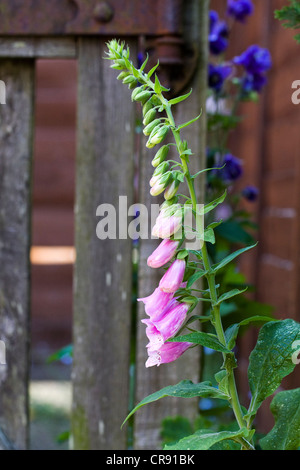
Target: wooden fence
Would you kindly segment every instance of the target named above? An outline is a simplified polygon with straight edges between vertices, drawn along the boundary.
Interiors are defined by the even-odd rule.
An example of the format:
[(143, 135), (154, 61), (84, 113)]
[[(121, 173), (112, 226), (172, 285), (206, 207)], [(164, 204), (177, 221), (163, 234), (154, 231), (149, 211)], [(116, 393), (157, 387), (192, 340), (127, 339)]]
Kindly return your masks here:
[[(135, 125), (137, 111), (130, 99), (130, 92), (115, 79), (115, 74), (103, 58), (109, 33), (83, 32), (40, 36), (36, 30), (20, 33), (18, 22), (12, 21), (12, 30), (2, 35), (1, 29), (5, 23), (2, 17), (0, 24), (0, 78), (5, 85), (6, 104), (0, 106), (0, 338), (5, 344), (6, 364), (0, 364), (0, 449), (27, 449), (29, 445), (29, 401), (28, 392), (30, 357), (30, 266), (29, 255), (31, 244), (31, 202), (34, 126), (35, 62), (41, 58), (70, 58), (78, 60), (77, 137), (75, 224), (74, 316), (73, 323), (74, 362), (72, 376), (73, 391), (72, 432), (74, 449), (127, 449), (128, 433), (119, 427), (128, 413), (130, 380), (129, 373), (132, 327), (132, 244), (131, 239), (99, 240), (96, 235), (96, 209), (100, 203), (113, 204), (117, 209), (120, 195), (127, 196), (128, 206), (134, 202), (134, 189), (135, 155), (139, 154), (139, 202), (149, 204), (149, 188), (151, 152), (145, 152), (144, 140), (137, 148)], [(185, 2), (182, 17), (184, 41), (197, 49), (197, 66), (188, 86), (194, 89), (192, 102), (178, 106), (178, 119), (183, 122), (198, 114), (205, 103), (203, 93), (206, 77), (206, 58), (207, 44), (200, 42), (199, 31), (207, 31), (208, 0), (200, 2), (190, 0)], [(144, 369), (145, 355), (145, 332), (137, 326), (135, 399), (139, 400), (157, 389), (185, 378), (198, 380), (198, 352), (189, 355), (190, 362), (179, 361), (171, 367), (148, 370)], [(159, 446), (159, 427), (162, 418), (170, 414), (183, 413), (190, 417), (196, 412), (197, 402), (185, 403), (175, 399), (140, 412), (134, 421), (135, 449), (152, 449)], [(157, 275), (145, 268), (145, 260), (156, 245), (155, 240), (142, 240), (140, 244), (139, 295), (148, 295), (157, 283)], [(206, 113), (193, 128), (193, 133), (187, 136), (192, 147), (200, 155), (197, 168), (204, 158), (205, 142), (203, 130)], [(133, 57), (137, 54), (140, 36), (129, 30), (124, 33)], [(38, 28), (38, 14), (33, 24)], [(163, 3), (158, 1), (156, 7)]]

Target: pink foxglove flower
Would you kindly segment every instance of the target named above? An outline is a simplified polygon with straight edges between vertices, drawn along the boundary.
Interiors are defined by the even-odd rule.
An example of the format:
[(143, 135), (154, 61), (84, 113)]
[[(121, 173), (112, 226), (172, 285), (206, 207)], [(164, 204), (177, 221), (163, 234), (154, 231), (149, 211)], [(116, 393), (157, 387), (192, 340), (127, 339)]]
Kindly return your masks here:
[(172, 362), (176, 360), (188, 349), (192, 346), (192, 343), (170, 342), (172, 343), (166, 343), (162, 345), (160, 349), (156, 350), (148, 350), (148, 359), (145, 365), (147, 367), (158, 366), (164, 363), (168, 363)]
[(176, 259), (171, 265), (164, 275), (161, 279), (159, 284), (159, 288), (164, 292), (169, 293), (174, 293), (182, 286), (185, 270), (186, 264), (184, 260)]
[(164, 239), (166, 238), (170, 238), (172, 235), (177, 234), (182, 227), (182, 215), (166, 215), (163, 210), (157, 218), (154, 226), (152, 230), (152, 236)]
[(178, 247), (179, 243), (178, 241), (168, 239), (164, 239), (152, 254), (148, 258), (147, 263), (149, 267), (155, 268), (159, 268), (163, 266), (168, 263), (172, 259), (175, 254)]
[(145, 311), (147, 315), (151, 318), (155, 318), (161, 315), (161, 314), (169, 304), (173, 297), (173, 293), (166, 293), (162, 291), (157, 287), (154, 292), (150, 296), (142, 298), (136, 300), (141, 301), (145, 304)]
[(148, 350), (157, 350), (159, 345), (161, 346), (164, 343), (169, 339), (175, 336), (183, 325), (186, 318), (187, 313), (189, 309), (189, 305), (185, 303), (180, 303), (174, 299), (160, 315), (153, 319), (153, 318), (141, 321), (147, 325), (146, 333), (150, 341), (148, 345)]

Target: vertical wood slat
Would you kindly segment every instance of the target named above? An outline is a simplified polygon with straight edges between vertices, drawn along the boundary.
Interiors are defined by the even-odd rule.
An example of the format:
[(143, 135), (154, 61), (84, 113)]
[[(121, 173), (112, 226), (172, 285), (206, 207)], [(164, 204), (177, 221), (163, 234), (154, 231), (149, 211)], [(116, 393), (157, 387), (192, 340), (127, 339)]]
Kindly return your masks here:
[[(191, 163), (192, 171), (197, 172), (205, 165), (205, 143), (206, 123), (205, 119), (206, 79), (203, 84), (203, 68), (207, 69), (207, 43), (199, 43), (199, 24), (205, 24), (208, 13), (208, 1), (201, 2), (201, 6), (195, 0), (187, 0), (184, 7), (186, 40), (199, 45), (199, 67), (189, 87), (193, 89), (192, 98), (175, 107), (175, 119), (177, 123), (185, 122), (196, 116), (204, 109), (203, 119), (186, 129), (184, 136), (195, 155), (194, 159)], [(147, 357), (146, 348), (147, 340), (145, 332), (145, 325), (141, 325), (140, 320), (146, 317), (143, 304), (138, 306), (137, 353), (136, 403), (146, 396), (168, 385), (175, 384), (181, 380), (188, 379), (198, 383), (200, 376), (200, 348), (195, 348), (186, 352), (183, 356), (173, 363), (163, 365), (149, 369), (144, 368)], [(196, 399), (165, 398), (152, 405), (145, 406), (135, 414), (135, 449), (161, 449), (161, 438), (160, 434), (163, 417), (180, 415), (189, 418), (192, 423), (197, 415), (198, 404)], [(139, 297), (144, 297), (151, 294), (157, 286), (164, 271), (151, 269), (147, 265), (147, 258), (158, 245), (160, 240), (142, 240), (140, 244), (139, 283)], [(157, 204), (161, 202), (158, 198), (151, 197), (149, 193), (149, 181), (152, 175), (151, 159), (158, 149), (156, 147), (151, 151), (145, 148), (145, 138), (141, 148), (140, 189), (140, 202), (144, 204), (149, 208), (151, 204)], [(200, 199), (203, 194), (203, 184), (201, 182), (197, 190)]]
[[(83, 38), (79, 40), (78, 57), (78, 117), (76, 173), (75, 239), (77, 255), (74, 278), (74, 338), (73, 397), (72, 430), (75, 449), (103, 450), (108, 449), (127, 449), (127, 431), (119, 429), (128, 412), (130, 329), (131, 324), (132, 258), (130, 239), (119, 239), (118, 232), (115, 240), (100, 240), (96, 235), (96, 226), (100, 219), (95, 216), (98, 205), (105, 203), (114, 205), (118, 216), (119, 195), (128, 197), (128, 207), (133, 203), (133, 183), (135, 118), (129, 90), (117, 81), (109, 61), (103, 61), (106, 48), (104, 39), (94, 38)], [(132, 40), (129, 44), (134, 57), (135, 44)]]
[(6, 105), (0, 105), (0, 267), (0, 340), (4, 341), (6, 352), (6, 365), (0, 365), (0, 428), (8, 440), (1, 444), (0, 434), (0, 449), (12, 446), (18, 449), (26, 449), (28, 445), (28, 387), (29, 365), (29, 320), (30, 286), (30, 265), (29, 260), (30, 236), (31, 168), (32, 164), (33, 134), (34, 60), (1, 60), (0, 65), (0, 77), (6, 85)]

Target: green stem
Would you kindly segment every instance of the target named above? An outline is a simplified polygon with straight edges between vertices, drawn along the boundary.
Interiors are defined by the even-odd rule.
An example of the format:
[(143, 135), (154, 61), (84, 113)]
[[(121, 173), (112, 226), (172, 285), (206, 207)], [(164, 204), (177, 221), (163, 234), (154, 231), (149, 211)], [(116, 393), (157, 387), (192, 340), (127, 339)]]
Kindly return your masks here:
[[(219, 305), (216, 305), (218, 299), (215, 279), (215, 275), (211, 270), (211, 266), (205, 241), (201, 250), (204, 267), (208, 274), (206, 276), (210, 292), (212, 311), (213, 325), (215, 328), (219, 341), (226, 346), (226, 341), (221, 318)], [(197, 199), (193, 180), (190, 173), (186, 157), (181, 155), (181, 150), (183, 147), (183, 143), (180, 136), (180, 132), (176, 128), (174, 118), (169, 104), (161, 95), (160, 97), (165, 108), (171, 126), (177, 147), (178, 152), (182, 162), (182, 165), (189, 190), (192, 203), (193, 210), (197, 212)], [(230, 396), (230, 401), (237, 421), (240, 428), (241, 429), (246, 427), (246, 425), (241, 408), (237, 391), (233, 368), (232, 353), (228, 354), (224, 353), (223, 356), (228, 378), (228, 385)]]

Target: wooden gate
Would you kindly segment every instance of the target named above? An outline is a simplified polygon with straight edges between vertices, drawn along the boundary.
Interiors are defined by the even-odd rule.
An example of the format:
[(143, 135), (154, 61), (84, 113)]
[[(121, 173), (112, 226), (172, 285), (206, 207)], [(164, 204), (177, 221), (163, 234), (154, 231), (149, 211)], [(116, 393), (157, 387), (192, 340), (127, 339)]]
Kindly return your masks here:
[[(139, 202), (149, 204), (150, 155), (135, 134), (136, 109), (130, 99), (130, 92), (118, 82), (104, 57), (107, 39), (111, 37), (125, 38), (131, 49), (132, 56), (137, 56), (141, 43), (148, 45), (155, 59), (160, 57), (166, 80), (169, 76), (171, 59), (171, 73), (181, 67), (181, 72), (172, 86), (174, 91), (193, 86), (194, 101), (178, 106), (178, 119), (183, 122), (204, 108), (205, 98), (207, 44), (199, 39), (199, 30), (206, 36), (208, 1), (150, 0), (71, 1), (67, 0), (40, 1), (0, 0), (0, 80), (3, 85), (0, 112), (0, 339), (5, 346), (6, 361), (0, 364), (0, 449), (28, 449), (29, 409), (28, 389), (30, 358), (30, 300), (31, 190), (33, 155), (35, 78), (35, 61), (39, 58), (76, 58), (78, 62), (77, 135), (75, 223), (75, 246), (73, 342), (74, 346), (72, 431), (74, 449), (127, 449), (127, 431), (119, 428), (129, 408), (129, 365), (132, 329), (132, 243), (129, 237), (120, 237), (115, 240), (99, 240), (96, 235), (96, 209), (103, 202), (118, 208), (120, 195), (127, 196), (128, 207), (134, 202), (134, 154), (139, 153)], [(137, 326), (135, 400), (164, 386), (185, 378), (198, 380), (198, 353), (190, 355), (190, 364), (179, 362), (170, 367), (145, 371), (145, 331)], [(178, 413), (192, 416), (196, 410), (196, 401), (189, 404), (174, 399), (138, 414), (134, 423), (136, 449), (155, 449), (159, 444), (159, 426), (163, 416)], [(145, 260), (155, 245), (155, 240), (140, 240), (139, 295), (148, 295), (157, 282), (156, 275), (145, 267)], [(205, 114), (187, 137), (194, 151), (199, 154), (197, 168), (205, 158)], [(166, 56), (166, 44), (171, 55)]]

